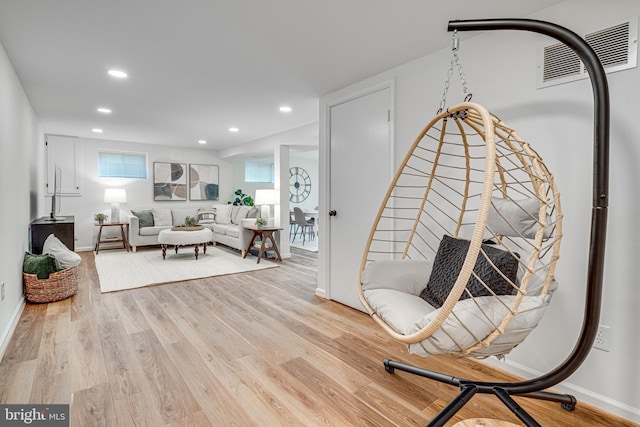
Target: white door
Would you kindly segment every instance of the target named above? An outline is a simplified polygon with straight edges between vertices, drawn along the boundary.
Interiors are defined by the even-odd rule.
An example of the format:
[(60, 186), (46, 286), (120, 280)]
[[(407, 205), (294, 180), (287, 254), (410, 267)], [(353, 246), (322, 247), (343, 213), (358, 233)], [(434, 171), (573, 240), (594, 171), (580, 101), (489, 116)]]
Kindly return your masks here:
[(329, 298), (363, 311), (358, 295), (358, 273), (364, 249), (371, 227), (391, 179), (391, 175), (390, 96), (390, 87), (382, 89), (331, 107), (329, 115), (330, 125), (329, 135), (330, 167), (329, 211), (335, 211), (335, 215), (329, 217), (330, 236), (329, 251)]

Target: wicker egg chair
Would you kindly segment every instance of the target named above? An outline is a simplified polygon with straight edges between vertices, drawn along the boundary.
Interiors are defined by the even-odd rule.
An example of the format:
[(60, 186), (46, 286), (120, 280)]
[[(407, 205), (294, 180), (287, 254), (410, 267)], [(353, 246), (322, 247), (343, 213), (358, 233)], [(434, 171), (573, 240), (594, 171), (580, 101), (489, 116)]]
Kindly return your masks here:
[(484, 20), (450, 21), (448, 29), (454, 32), (454, 52), (440, 111), (417, 138), (395, 175), (373, 225), (360, 266), (360, 299), (375, 321), (395, 339), (407, 345), (410, 352), (426, 356), (448, 353), (466, 357), (502, 357), (523, 341), (541, 319), (557, 285), (554, 276), (562, 234), (562, 213), (559, 196), (553, 177), (538, 154), (510, 128), (480, 105), (466, 102), (442, 111), (454, 62), (458, 68), (467, 102), (470, 98), (456, 52), (455, 31), (492, 30), (519, 30), (535, 32), (556, 38), (576, 52), (589, 72), (594, 94), (594, 143), (592, 209), (585, 305), (582, 328), (574, 349), (558, 367), (536, 378), (511, 382), (491, 382), (461, 378), (387, 359), (383, 363), (390, 374), (398, 370), (458, 387), (461, 391), (427, 425), (443, 427), (476, 393), (493, 394), (528, 427), (540, 426), (511, 396), (518, 396), (557, 402), (566, 410), (574, 410), (577, 401), (574, 396), (544, 391), (569, 377), (585, 360), (596, 337), (601, 306), (608, 198), (609, 98), (605, 72), (594, 50), (574, 32), (552, 23), (523, 19), (490, 19)]
[(408, 345), (410, 352), (426, 356), (445, 353), (479, 357), (504, 355), (521, 342), (540, 320), (556, 286), (553, 275), (560, 248), (562, 216), (559, 195), (552, 176), (536, 152), (510, 128), (478, 104), (466, 102), (438, 114), (418, 136), (395, 176), (374, 222), (361, 264), (360, 299), (375, 321), (396, 339)]

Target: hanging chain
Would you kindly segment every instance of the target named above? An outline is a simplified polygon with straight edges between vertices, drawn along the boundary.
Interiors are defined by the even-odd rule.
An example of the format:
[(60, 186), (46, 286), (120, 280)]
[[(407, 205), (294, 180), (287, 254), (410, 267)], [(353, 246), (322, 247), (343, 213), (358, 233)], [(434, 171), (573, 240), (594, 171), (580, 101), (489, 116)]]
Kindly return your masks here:
[(462, 85), (464, 97), (465, 102), (471, 101), (472, 95), (469, 91), (462, 67), (458, 56), (459, 44), (459, 40), (457, 34), (457, 30), (454, 30), (452, 44), (452, 56), (449, 67), (442, 97), (437, 114), (442, 112), (445, 106), (451, 78), (453, 73), (454, 64), (456, 68)]

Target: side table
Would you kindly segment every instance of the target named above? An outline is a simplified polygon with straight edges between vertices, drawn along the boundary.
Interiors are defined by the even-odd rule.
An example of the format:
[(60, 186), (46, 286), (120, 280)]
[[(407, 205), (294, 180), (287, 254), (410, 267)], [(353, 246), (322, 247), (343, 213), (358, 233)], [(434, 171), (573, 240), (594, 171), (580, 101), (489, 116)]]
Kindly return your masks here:
[[(124, 249), (129, 251), (129, 246), (124, 229), (124, 226), (129, 224), (123, 223), (97, 223), (96, 226), (100, 227), (95, 247), (96, 256), (99, 252), (101, 242), (102, 243), (118, 243), (122, 242), (123, 245), (122, 248), (118, 247), (114, 247), (102, 248), (105, 249)], [(102, 232), (104, 227), (120, 227), (121, 237), (113, 237), (105, 238), (105, 240), (102, 240)]]
[[(276, 260), (282, 261), (276, 242), (273, 236), (275, 232), (282, 230), (282, 228), (265, 226), (261, 227), (254, 225), (244, 225), (243, 228), (253, 231), (253, 236), (243, 256), (245, 259), (251, 248), (259, 249), (259, 255), (258, 253), (257, 263), (259, 263), (264, 253), (268, 251), (274, 251), (276, 254)], [(261, 237), (261, 243), (259, 246), (254, 244), (257, 237)], [(268, 239), (270, 241), (270, 245), (266, 244)]]

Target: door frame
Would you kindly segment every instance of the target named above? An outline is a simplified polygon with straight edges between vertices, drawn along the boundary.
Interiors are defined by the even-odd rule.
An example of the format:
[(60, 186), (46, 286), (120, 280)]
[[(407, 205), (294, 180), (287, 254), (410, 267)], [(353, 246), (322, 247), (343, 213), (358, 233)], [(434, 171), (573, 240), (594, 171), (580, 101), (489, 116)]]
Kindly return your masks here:
[(330, 142), (331, 128), (331, 108), (350, 101), (387, 89), (389, 90), (389, 106), (390, 110), (389, 123), (389, 171), (389, 177), (393, 176), (395, 165), (395, 78), (384, 77), (384, 79), (370, 80), (348, 87), (320, 98), (319, 143), (319, 180), (320, 184), (319, 193), (319, 217), (322, 225), (319, 229), (319, 241), (318, 264), (318, 283), (315, 294), (326, 299), (331, 299), (331, 285), (330, 281), (331, 259), (329, 251), (331, 244), (331, 222), (328, 212), (331, 208), (330, 203), (331, 197), (331, 166), (330, 162), (331, 156), (331, 146)]

